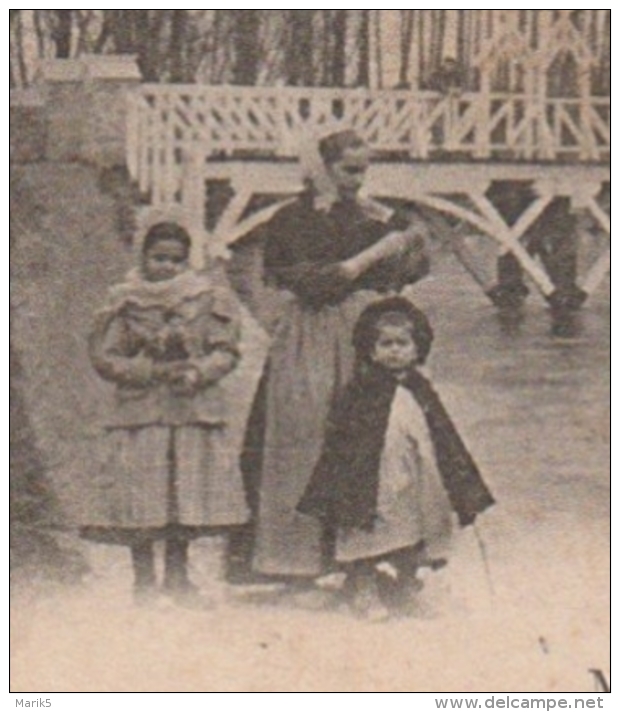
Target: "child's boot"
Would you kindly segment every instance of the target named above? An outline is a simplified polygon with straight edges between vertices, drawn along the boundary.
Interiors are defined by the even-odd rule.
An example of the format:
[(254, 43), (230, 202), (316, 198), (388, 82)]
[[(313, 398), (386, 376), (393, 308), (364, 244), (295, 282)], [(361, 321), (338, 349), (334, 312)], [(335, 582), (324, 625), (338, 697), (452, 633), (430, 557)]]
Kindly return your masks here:
[(378, 586), (378, 573), (373, 562), (359, 562), (354, 566), (347, 582), (347, 588), (351, 595), (350, 604), (351, 608), (356, 615), (362, 619), (371, 622), (385, 622), (389, 617), (389, 611), (383, 603)]
[(155, 603), (157, 599), (156, 577), (153, 546), (151, 542), (137, 544), (131, 547), (132, 563), (134, 574), (134, 601), (138, 606), (143, 607), (151, 605)]
[(188, 575), (188, 564), (189, 542), (183, 539), (171, 539), (166, 541), (165, 552), (165, 569), (163, 589), (164, 593), (172, 598), (174, 602), (181, 606), (198, 609), (211, 607), (201, 595), (198, 587), (191, 582)]
[(421, 566), (421, 561), (424, 557), (424, 551), (417, 548), (411, 548), (393, 554), (388, 561), (382, 563), (385, 570), (380, 567), (381, 571), (379, 585), (381, 596), (390, 609), (402, 614), (409, 612), (416, 607), (418, 595), (424, 587), (423, 582), (417, 577)]

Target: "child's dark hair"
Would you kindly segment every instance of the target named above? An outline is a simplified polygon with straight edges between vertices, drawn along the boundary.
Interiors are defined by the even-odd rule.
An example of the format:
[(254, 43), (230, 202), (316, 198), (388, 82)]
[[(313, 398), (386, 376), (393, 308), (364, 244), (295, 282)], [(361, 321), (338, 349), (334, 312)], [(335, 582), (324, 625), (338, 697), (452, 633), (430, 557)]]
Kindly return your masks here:
[(423, 365), (427, 360), (431, 350), (434, 337), (434, 332), (426, 315), (408, 300), (402, 297), (392, 297), (372, 304), (363, 312), (356, 325), (354, 332), (353, 341), (359, 366), (370, 362), (374, 350), (382, 327), (390, 325), (408, 328), (416, 345), (418, 354), (418, 365)]
[(179, 225), (171, 222), (157, 224), (150, 228), (145, 237), (142, 248), (142, 253), (145, 254), (157, 244), (163, 241), (175, 241), (182, 245), (187, 256), (189, 256), (191, 249), (191, 239), (187, 231)]
[(320, 155), (325, 165), (330, 166), (336, 163), (342, 159), (346, 151), (367, 148), (367, 145), (361, 137), (353, 130), (343, 130), (325, 137), (320, 141), (318, 146)]

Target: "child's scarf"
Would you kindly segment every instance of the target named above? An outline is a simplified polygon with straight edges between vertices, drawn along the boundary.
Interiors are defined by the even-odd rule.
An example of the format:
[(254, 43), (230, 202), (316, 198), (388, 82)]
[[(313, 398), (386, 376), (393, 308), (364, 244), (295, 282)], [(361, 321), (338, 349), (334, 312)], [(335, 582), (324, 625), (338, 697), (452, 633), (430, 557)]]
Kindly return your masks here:
[(391, 408), (397, 387), (401, 385), (410, 391), (425, 414), (436, 456), (439, 472), (452, 506), (462, 526), (467, 526), (475, 522), (476, 517), (494, 504), (494, 500), (439, 397), (428, 380), (415, 369), (410, 372), (405, 382), (399, 383), (388, 373), (378, 368), (370, 368), (366, 373), (357, 377), (334, 403), (328, 422), (323, 451), (310, 483), (298, 508), (301, 513), (319, 518), (332, 527), (372, 530), (376, 521), (379, 491), (380, 462), (385, 443)]
[(174, 310), (184, 303), (193, 300), (212, 289), (212, 284), (206, 275), (189, 270), (172, 279), (159, 282), (152, 282), (145, 279), (139, 269), (134, 269), (127, 276), (125, 281), (110, 288), (107, 299), (102, 311), (106, 313), (117, 313), (129, 305), (136, 306), (144, 309), (159, 308), (169, 311)]

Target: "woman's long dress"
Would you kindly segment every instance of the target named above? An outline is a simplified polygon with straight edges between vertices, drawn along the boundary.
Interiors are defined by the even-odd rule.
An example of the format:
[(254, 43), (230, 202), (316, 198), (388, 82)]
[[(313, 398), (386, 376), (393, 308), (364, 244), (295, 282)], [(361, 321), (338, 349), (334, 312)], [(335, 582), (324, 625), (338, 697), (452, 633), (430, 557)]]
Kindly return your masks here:
[(337, 264), (358, 254), (391, 232), (408, 227), (408, 221), (373, 203), (337, 203), (326, 213), (316, 209), (311, 195), (304, 195), (295, 203), (285, 208), (266, 226), (265, 270), (268, 281), (286, 293), (287, 299), (276, 329), (266, 368), (250, 419), (242, 461), (249, 501), (254, 511), (254, 571), (272, 576), (311, 577), (323, 572), (324, 554), (322, 529), (315, 519), (299, 514), (296, 510), (321, 452), (325, 423), (334, 391), (344, 385), (352, 375), (354, 356), (351, 340), (353, 327), (364, 308), (383, 292), (399, 289), (426, 274), (427, 265), (422, 253), (402, 262), (377, 266), (353, 284), (343, 279)]

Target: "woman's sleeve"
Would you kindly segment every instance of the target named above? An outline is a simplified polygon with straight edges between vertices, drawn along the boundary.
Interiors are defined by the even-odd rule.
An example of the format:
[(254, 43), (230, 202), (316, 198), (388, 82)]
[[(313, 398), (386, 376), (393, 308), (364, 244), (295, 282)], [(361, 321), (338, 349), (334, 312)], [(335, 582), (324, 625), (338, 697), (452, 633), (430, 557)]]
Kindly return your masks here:
[(396, 212), (392, 222), (398, 230), (413, 232), (417, 237), (410, 251), (399, 260), (396, 266), (397, 272), (397, 277), (401, 287), (414, 284), (430, 274), (430, 260), (428, 253), (427, 246), (430, 235), (428, 225), (418, 214), (406, 214), (402, 212)]
[(214, 383), (222, 379), (235, 369), (240, 359), (239, 345), (241, 336), (241, 322), (239, 309), (231, 294), (223, 289), (216, 289), (213, 294), (208, 317), (205, 322), (207, 326), (203, 335), (203, 355), (190, 359), (190, 363), (199, 373), (202, 388)]
[(392, 232), (414, 232), (417, 236), (410, 250), (405, 254), (387, 258), (377, 265), (366, 275), (365, 282), (380, 291), (400, 291), (407, 286), (418, 282), (430, 274), (430, 261), (427, 250), (428, 229), (426, 225), (419, 217), (406, 214), (398, 210), (386, 224), (385, 231), (386, 235)]
[(305, 302), (318, 307), (328, 304), (335, 304), (343, 300), (351, 290), (351, 283), (344, 274), (339, 262), (327, 262), (319, 260), (308, 259), (299, 243), (300, 220), (295, 218), (295, 214), (285, 209), (266, 226), (267, 234), (264, 258), (264, 268), (266, 281), (281, 289), (289, 290)]
[(132, 352), (131, 346), (126, 327), (121, 317), (112, 312), (105, 312), (96, 317), (94, 326), (89, 337), (89, 355), (93, 366), (100, 377), (107, 381), (129, 387), (146, 387), (153, 381), (153, 364), (152, 360), (140, 352)]

